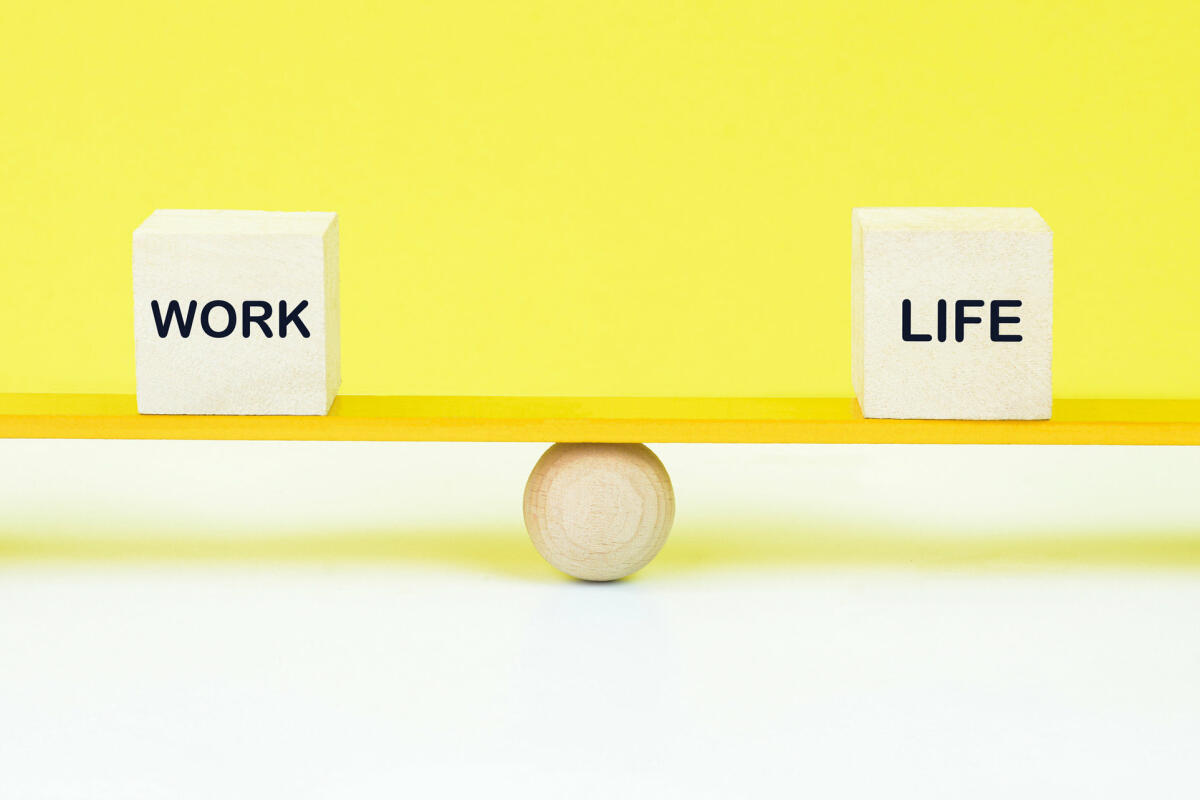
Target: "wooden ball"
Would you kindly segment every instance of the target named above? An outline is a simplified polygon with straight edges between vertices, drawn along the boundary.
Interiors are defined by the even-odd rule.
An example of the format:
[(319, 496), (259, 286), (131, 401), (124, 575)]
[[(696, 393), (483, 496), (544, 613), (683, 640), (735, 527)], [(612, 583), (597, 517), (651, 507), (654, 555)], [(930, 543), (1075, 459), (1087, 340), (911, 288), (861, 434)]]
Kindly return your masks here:
[(610, 581), (628, 576), (651, 561), (664, 544), (673, 522), (675, 503), (673, 489), (666, 469), (650, 449), (640, 444), (559, 444), (550, 447), (535, 465), (524, 493), (524, 515), (526, 526), (536, 550), (553, 566), (572, 577), (593, 581)]

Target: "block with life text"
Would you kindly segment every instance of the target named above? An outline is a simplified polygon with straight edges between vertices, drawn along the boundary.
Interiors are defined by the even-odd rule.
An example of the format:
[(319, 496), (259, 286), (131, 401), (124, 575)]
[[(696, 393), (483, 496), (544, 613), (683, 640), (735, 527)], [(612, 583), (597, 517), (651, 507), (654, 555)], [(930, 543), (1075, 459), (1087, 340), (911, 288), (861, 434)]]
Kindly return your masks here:
[(891, 207), (852, 210), (852, 377), (858, 401), (865, 418), (1027, 420), (1050, 418), (1052, 409), (1053, 246), (1051, 229), (1034, 209), (989, 207)]

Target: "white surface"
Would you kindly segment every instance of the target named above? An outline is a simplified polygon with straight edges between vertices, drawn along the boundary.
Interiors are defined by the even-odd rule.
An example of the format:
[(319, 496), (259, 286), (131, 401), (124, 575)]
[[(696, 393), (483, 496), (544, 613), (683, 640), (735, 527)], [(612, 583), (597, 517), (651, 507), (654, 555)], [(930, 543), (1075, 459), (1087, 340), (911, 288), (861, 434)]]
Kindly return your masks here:
[[(1046, 419), (1051, 414), (1052, 318), (1052, 232), (1032, 208), (895, 208), (855, 208), (852, 214), (852, 378), (864, 416), (886, 418), (987, 419)], [(984, 306), (965, 309), (964, 318), (979, 321), (963, 325), (963, 342), (956, 341), (956, 302), (981, 300)], [(911, 334), (930, 336), (930, 341), (903, 340), (903, 301), (911, 301)], [(992, 314), (999, 318), (1020, 320), (999, 325), (1001, 335), (1020, 335), (1021, 341), (991, 341)], [(938, 301), (946, 301), (946, 341), (938, 341)], [(992, 311), (992, 301), (1018, 301), (1021, 306)]]
[[(520, 797), (1195, 797), (1200, 791), (1200, 578), (1195, 559), (1173, 568), (1097, 568), (1086, 546), (1057, 561), (1023, 542), (1069, 537), (1129, 541), (1161, 535), (1200, 539), (1197, 449), (673, 446), (655, 448), (672, 474), (681, 504), (676, 530), (659, 560), (628, 583), (597, 585), (566, 581), (541, 564), (520, 527), (520, 490), (539, 446), (0, 441), (0, 586), (0, 798), (515, 796)], [(1010, 560), (997, 563), (931, 558), (943, 537), (1008, 544)], [(859, 544), (838, 552), (803, 544), (815, 534), (853, 538), (866, 529), (884, 557), (876, 559)], [(152, 543), (202, 540), (223, 543), (200, 559), (173, 556)], [(68, 543), (47, 560), (22, 550), (20, 541)], [(174, 492), (140, 496), (129, 480), (136, 475)], [(88, 556), (87, 542), (134, 544)]]
[[(133, 234), (133, 299), (138, 411), (146, 414), (326, 414), (340, 385), (340, 329), (337, 215), (332, 213), (205, 210), (157, 210)], [(160, 335), (152, 304), (157, 301), (163, 321), (173, 300), (186, 321), (195, 303), (189, 335), (184, 338), (177, 316), (165, 337)], [(266, 304), (253, 312), (257, 318), (267, 315), (262, 324), (244, 320), (247, 301)], [(289, 320), (299, 319), (309, 334), (306, 338), (294, 323), (284, 329), (285, 304)], [(225, 302), (234, 312), (219, 306), (204, 314), (211, 302)], [(207, 334), (201, 323), (207, 319), (214, 335)]]

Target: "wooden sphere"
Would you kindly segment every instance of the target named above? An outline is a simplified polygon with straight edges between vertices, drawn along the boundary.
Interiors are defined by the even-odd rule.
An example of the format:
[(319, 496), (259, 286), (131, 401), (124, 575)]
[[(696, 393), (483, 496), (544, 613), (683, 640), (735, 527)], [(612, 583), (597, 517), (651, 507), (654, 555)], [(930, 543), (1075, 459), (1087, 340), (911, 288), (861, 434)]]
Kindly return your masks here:
[(651, 561), (664, 544), (673, 522), (675, 503), (673, 489), (667, 472), (653, 452), (642, 444), (557, 444), (550, 447), (536, 463), (524, 493), (524, 520), (535, 548), (552, 566), (573, 577), (593, 581), (610, 581), (628, 576)]

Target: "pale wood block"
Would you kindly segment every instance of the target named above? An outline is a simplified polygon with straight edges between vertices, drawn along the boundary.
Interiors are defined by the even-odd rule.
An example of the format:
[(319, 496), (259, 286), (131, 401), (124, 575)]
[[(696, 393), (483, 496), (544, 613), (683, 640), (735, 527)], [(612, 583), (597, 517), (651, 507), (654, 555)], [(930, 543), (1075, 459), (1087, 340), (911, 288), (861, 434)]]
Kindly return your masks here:
[(664, 545), (674, 519), (675, 499), (669, 476), (659, 459), (642, 444), (559, 444), (552, 446), (538, 461), (527, 483), (524, 498), (524, 519), (535, 549), (553, 566), (572, 577), (594, 581), (608, 581), (626, 577), (649, 563)]
[(1047, 419), (1051, 415), (1052, 295), (1052, 231), (1032, 208), (857, 208), (852, 212), (852, 378), (864, 417), (908, 419)]
[(133, 262), (136, 370), (138, 412), (149, 414), (320, 415), (327, 414), (340, 384), (340, 358), (337, 215), (333, 213), (206, 210), (156, 210), (133, 234)]

